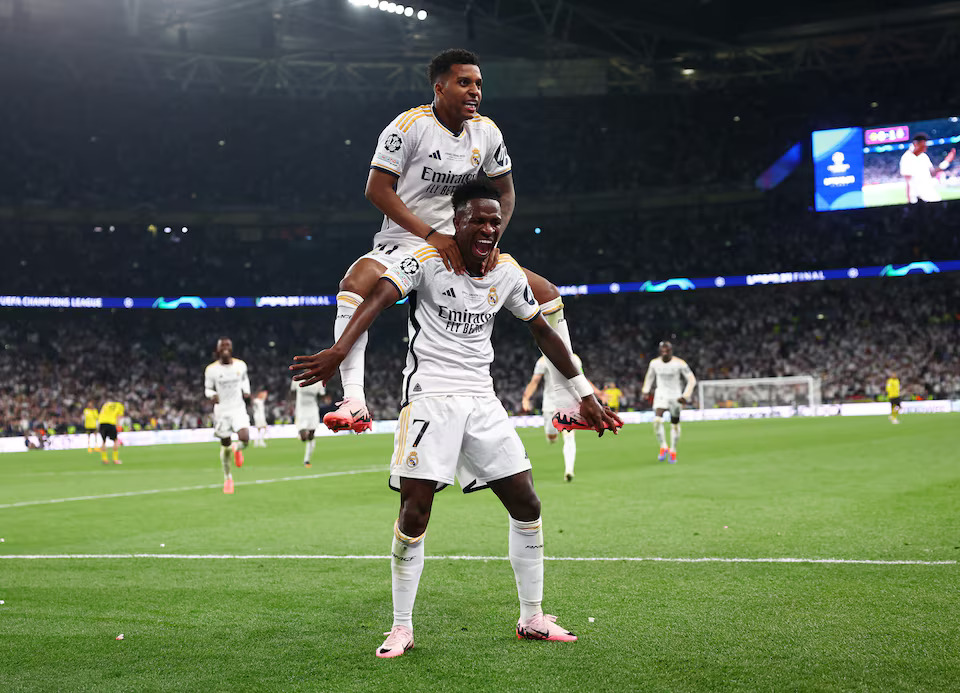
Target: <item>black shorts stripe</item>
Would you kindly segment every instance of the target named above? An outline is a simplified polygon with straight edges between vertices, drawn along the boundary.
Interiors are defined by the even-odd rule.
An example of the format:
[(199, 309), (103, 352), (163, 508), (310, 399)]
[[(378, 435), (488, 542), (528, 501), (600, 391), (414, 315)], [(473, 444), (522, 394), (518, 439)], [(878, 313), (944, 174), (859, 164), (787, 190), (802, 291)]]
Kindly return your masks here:
[(408, 351), (413, 360), (413, 368), (410, 373), (406, 378), (404, 385), (404, 393), (401, 408), (405, 407), (410, 401), (410, 389), (412, 379), (419, 367), (419, 360), (414, 349), (416, 340), (421, 332), (421, 326), (416, 315), (416, 311), (418, 304), (417, 292), (414, 291), (409, 294), (409, 320), (411, 325), (414, 329), (414, 333), (409, 342)]

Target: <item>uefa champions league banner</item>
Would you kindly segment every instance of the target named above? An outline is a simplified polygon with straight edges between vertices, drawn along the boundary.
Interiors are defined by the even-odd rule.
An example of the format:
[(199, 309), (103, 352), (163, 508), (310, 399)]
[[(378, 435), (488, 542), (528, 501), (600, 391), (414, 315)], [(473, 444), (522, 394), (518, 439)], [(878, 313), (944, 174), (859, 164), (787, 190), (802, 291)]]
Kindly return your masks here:
[[(684, 422), (820, 416), (877, 416), (890, 414), (890, 405), (886, 401), (820, 405), (816, 411), (807, 406), (789, 406), (722, 408), (702, 410), (694, 409), (684, 410), (682, 417)], [(121, 446), (143, 446), (190, 443), (215, 443), (214, 428), (151, 431), (129, 431), (120, 433)], [(904, 401), (901, 411), (907, 414), (960, 412), (960, 400)], [(87, 448), (87, 433), (50, 436), (47, 450), (78, 450)], [(267, 426), (267, 439), (298, 439), (298, 431), (293, 424)], [(28, 452), (25, 437), (0, 437), (0, 453)], [(618, 415), (627, 424), (651, 424), (655, 415), (652, 411), (638, 412), (622, 412)], [(540, 415), (510, 417), (515, 428), (541, 428), (545, 422)], [(379, 420), (373, 422), (372, 434), (394, 434), (397, 420)], [(334, 433), (322, 427), (315, 432), (317, 437), (353, 435), (350, 431)], [(31, 450), (38, 454), (43, 451)]]

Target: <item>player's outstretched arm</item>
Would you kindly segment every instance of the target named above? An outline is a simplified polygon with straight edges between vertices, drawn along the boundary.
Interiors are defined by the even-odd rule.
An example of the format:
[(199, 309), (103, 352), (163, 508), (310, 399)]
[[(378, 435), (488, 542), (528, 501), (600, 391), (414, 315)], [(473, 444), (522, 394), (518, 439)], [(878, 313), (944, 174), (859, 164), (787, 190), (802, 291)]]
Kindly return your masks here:
[(294, 362), (288, 369), (294, 372), (293, 380), (300, 382), (300, 386), (304, 387), (319, 382), (325, 385), (336, 374), (337, 369), (359, 337), (366, 332), (380, 313), (400, 298), (400, 293), (394, 284), (382, 278), (371, 293), (361, 304), (347, 325), (339, 340), (330, 348), (311, 355), (298, 355), (294, 357)]
[(465, 273), (465, 266), (458, 247), (452, 236), (445, 235), (436, 231), (412, 212), (401, 199), (393, 187), (397, 179), (393, 176), (380, 170), (371, 167), (365, 189), (365, 196), (378, 210), (407, 231), (436, 247), (440, 254), (446, 268), (460, 274)]
[(600, 404), (592, 392), (593, 387), (580, 372), (572, 360), (566, 346), (556, 331), (547, 323), (541, 313), (535, 318), (527, 322), (541, 351), (554, 365), (563, 376), (569, 379), (581, 377), (585, 385), (584, 390), (576, 393), (581, 397), (580, 412), (584, 419), (602, 436), (608, 425), (616, 435), (618, 427), (623, 422), (607, 407)]

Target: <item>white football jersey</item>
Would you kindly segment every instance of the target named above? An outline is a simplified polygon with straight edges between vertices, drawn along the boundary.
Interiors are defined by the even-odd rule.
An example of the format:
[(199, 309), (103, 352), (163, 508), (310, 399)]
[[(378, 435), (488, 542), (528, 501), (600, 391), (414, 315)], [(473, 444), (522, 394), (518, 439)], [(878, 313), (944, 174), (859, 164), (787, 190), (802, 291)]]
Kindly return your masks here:
[(660, 356), (651, 361), (641, 391), (646, 395), (655, 386), (658, 398), (667, 396), (677, 398), (682, 396), (689, 400), (692, 394), (696, 380), (692, 371), (686, 362), (681, 358), (674, 356), (666, 363)]
[(900, 162), (900, 176), (909, 176), (910, 203), (916, 203), (918, 198), (928, 202), (938, 202), (942, 199), (936, 186), (936, 182), (931, 172), (933, 165), (926, 152), (917, 155), (913, 154), (912, 145), (902, 156)]
[(402, 259), (381, 275), (397, 287), (402, 296), (410, 296), (407, 361), (404, 370), (402, 400), (403, 405), (418, 397), (442, 395), (489, 395), (494, 393), (490, 367), (494, 354), (491, 340), (494, 319), (498, 311), (505, 307), (521, 320), (530, 321), (541, 312), (523, 271), (509, 254), (501, 254), (497, 266), (484, 277), (459, 276), (446, 270), (435, 247), (428, 246)]
[(317, 383), (304, 387), (300, 387), (298, 381), (291, 381), (291, 392), (296, 392), (296, 410), (298, 418), (303, 413), (317, 410), (319, 406), (319, 399), (327, 393), (322, 383)]
[[(553, 399), (553, 394), (556, 390), (557, 384), (554, 380), (552, 369), (548, 368), (547, 359), (542, 354), (535, 364), (534, 374), (542, 376), (543, 393), (542, 406), (542, 411), (548, 411), (556, 409)], [(579, 372), (583, 372), (581, 359), (576, 354), (572, 354), (572, 359), (573, 363)]]
[[(441, 233), (454, 235), (451, 195), (456, 187), (477, 177), (481, 169), (492, 179), (511, 173), (511, 163), (500, 130), (491, 119), (478, 114), (464, 123), (458, 136), (441, 124), (430, 104), (404, 112), (382, 131), (370, 166), (397, 177), (396, 192), (405, 205), (419, 218)], [(412, 235), (386, 216), (374, 241), (378, 246), (393, 241), (408, 242)]]
[(250, 394), (250, 385), (246, 363), (242, 359), (234, 358), (230, 364), (224, 365), (218, 360), (208, 365), (205, 370), (205, 394), (209, 398), (216, 394), (219, 399), (218, 408), (222, 410), (247, 409), (243, 397)]

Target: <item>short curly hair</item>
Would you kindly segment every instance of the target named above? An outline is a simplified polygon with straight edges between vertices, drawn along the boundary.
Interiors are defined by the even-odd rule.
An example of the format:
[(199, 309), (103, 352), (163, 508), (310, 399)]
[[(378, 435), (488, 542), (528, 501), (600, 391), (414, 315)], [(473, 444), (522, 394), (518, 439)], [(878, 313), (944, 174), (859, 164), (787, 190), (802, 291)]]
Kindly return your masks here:
[(453, 65), (458, 64), (467, 64), (479, 66), (479, 57), (474, 53), (464, 49), (447, 49), (432, 58), (429, 64), (427, 72), (428, 78), (431, 85), (435, 84), (439, 79), (448, 73)]
[(451, 201), (455, 211), (459, 211), (465, 206), (468, 201), (475, 199), (487, 199), (494, 200), (499, 202), (501, 198), (500, 192), (488, 180), (482, 179), (476, 179), (459, 185), (453, 192)]

